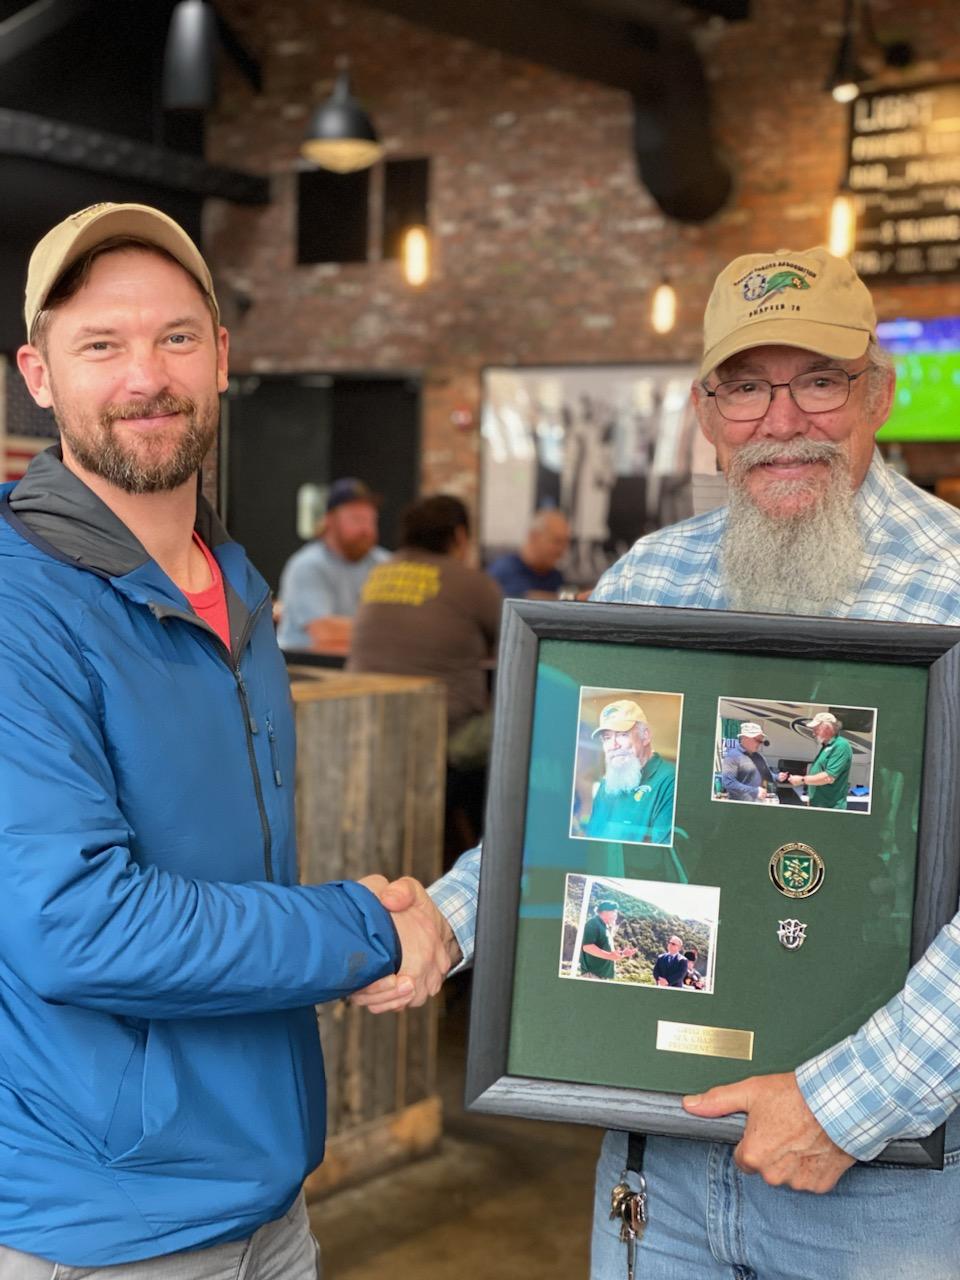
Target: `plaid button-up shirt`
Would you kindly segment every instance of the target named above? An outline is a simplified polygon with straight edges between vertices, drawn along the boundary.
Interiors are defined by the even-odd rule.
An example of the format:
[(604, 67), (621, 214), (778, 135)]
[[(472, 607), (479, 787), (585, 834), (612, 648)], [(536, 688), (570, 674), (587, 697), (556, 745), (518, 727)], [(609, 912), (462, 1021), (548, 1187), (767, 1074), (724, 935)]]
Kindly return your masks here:
[[(960, 1102), (960, 912), (940, 933), (907, 977), (904, 988), (851, 1036), (797, 1068), (798, 1085), (821, 1125), (838, 1145), (860, 1160), (871, 1160), (894, 1138), (923, 1136), (945, 1120)], [(854, 500), (866, 541), (859, 585), (824, 612), (830, 616), (917, 623), (960, 625), (960, 512), (920, 490), (884, 465), (878, 452)], [(603, 576), (592, 597), (597, 601), (715, 609), (727, 608), (717, 556), (728, 513), (723, 508), (677, 524), (642, 539)], [(473, 956), (481, 850), (471, 850), (429, 891), (457, 935), (466, 962)]]

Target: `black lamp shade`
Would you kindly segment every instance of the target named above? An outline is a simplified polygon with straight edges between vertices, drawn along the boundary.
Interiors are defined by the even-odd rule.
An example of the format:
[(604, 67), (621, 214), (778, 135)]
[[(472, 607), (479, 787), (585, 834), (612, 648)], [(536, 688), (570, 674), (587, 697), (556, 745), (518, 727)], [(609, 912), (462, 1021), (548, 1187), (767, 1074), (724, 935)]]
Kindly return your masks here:
[(206, 110), (215, 106), (217, 91), (217, 21), (212, 6), (204, 0), (180, 0), (172, 13), (165, 50), (162, 84), (162, 101), (165, 110)]
[[(859, 64), (856, 57), (854, 45), (854, 34), (848, 27), (841, 36), (832, 70), (826, 81), (825, 88), (841, 101), (849, 100), (857, 95), (860, 84), (867, 79), (867, 74)], [(837, 90), (847, 86), (851, 87), (851, 91), (838, 97)]]
[(368, 167), (381, 157), (383, 149), (371, 120), (357, 99), (352, 96), (348, 71), (341, 71), (338, 75), (331, 97), (315, 109), (301, 150), (303, 155), (317, 165), (340, 172), (349, 172)]

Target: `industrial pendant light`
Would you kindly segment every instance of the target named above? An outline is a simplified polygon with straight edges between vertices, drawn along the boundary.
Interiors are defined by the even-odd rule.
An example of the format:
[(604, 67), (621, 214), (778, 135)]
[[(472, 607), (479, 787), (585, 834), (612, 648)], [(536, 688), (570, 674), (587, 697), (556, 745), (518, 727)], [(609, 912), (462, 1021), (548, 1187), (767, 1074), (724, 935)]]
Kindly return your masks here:
[(359, 102), (352, 96), (349, 74), (346, 70), (340, 70), (331, 96), (314, 111), (307, 135), (301, 145), (301, 152), (304, 157), (320, 167), (340, 173), (349, 173), (369, 167), (381, 157), (384, 149), (369, 117)]
[(215, 105), (217, 92), (217, 18), (212, 6), (204, 0), (179, 0), (171, 15), (164, 55), (162, 82), (162, 105), (165, 110), (207, 110)]
[(870, 75), (859, 62), (856, 55), (856, 43), (881, 52), (886, 68), (903, 70), (914, 62), (914, 51), (911, 43), (903, 38), (881, 39), (874, 26), (870, 0), (845, 0), (843, 30), (834, 63), (825, 85), (836, 101), (847, 104), (859, 95), (861, 85)]
[(845, 0), (843, 29), (832, 68), (824, 87), (838, 103), (847, 103), (853, 100), (859, 95), (861, 83), (869, 77), (857, 61), (855, 47), (857, 28), (856, 0)]

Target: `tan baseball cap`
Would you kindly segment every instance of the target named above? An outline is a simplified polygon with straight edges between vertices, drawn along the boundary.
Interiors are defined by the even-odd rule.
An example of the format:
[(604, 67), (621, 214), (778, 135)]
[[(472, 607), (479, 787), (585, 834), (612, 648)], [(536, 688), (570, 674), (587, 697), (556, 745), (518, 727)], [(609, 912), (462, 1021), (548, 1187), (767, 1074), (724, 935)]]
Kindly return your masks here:
[(156, 208), (138, 204), (99, 203), (68, 216), (41, 239), (32, 253), (28, 269), (24, 312), (28, 336), (52, 289), (62, 275), (79, 257), (105, 240), (120, 236), (131, 236), (154, 244), (171, 255), (193, 276), (209, 299), (219, 321), (219, 310), (209, 269), (195, 244), (179, 224)]
[(625, 732), (631, 729), (638, 723), (647, 723), (647, 718), (642, 708), (633, 700), (623, 699), (610, 703), (603, 707), (600, 713), (598, 726), (590, 736), (594, 737), (604, 730), (611, 730), (619, 732)]
[(734, 260), (719, 274), (705, 309), (703, 357), (699, 372), (702, 378), (734, 354), (763, 344), (777, 344), (801, 348), (835, 358), (852, 359), (863, 355), (876, 328), (876, 315), (870, 293), (847, 260), (833, 255), (824, 247), (801, 251), (779, 250), (773, 253), (743, 255)]
[(835, 727), (839, 725), (839, 720), (832, 713), (824, 711), (816, 714), (813, 718), (806, 722), (808, 728), (814, 728), (824, 724), (828, 724)]

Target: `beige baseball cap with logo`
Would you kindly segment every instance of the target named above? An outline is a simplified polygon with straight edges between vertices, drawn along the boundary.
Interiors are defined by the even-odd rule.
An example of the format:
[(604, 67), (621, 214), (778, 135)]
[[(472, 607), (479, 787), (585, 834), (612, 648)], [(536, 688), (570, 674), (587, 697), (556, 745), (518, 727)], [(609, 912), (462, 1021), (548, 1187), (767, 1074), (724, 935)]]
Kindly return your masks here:
[(842, 359), (853, 359), (863, 355), (876, 328), (876, 313), (868, 290), (847, 260), (835, 256), (822, 246), (803, 251), (779, 250), (773, 253), (742, 255), (733, 261), (719, 274), (706, 307), (704, 319), (704, 352), (699, 374), (702, 378), (736, 353), (764, 344), (787, 345)]
[(44, 307), (51, 291), (64, 272), (82, 255), (104, 241), (115, 237), (128, 236), (143, 240), (166, 251), (190, 273), (210, 300), (219, 321), (219, 310), (210, 272), (198, 248), (179, 224), (158, 209), (140, 204), (99, 203), (66, 217), (42, 238), (32, 253), (28, 269), (24, 311), (28, 337), (38, 314)]
[(647, 718), (642, 708), (635, 701), (627, 699), (621, 699), (604, 706), (600, 712), (598, 726), (590, 736), (595, 737), (604, 730), (611, 730), (619, 732), (626, 732), (633, 728), (637, 723), (647, 724)]

